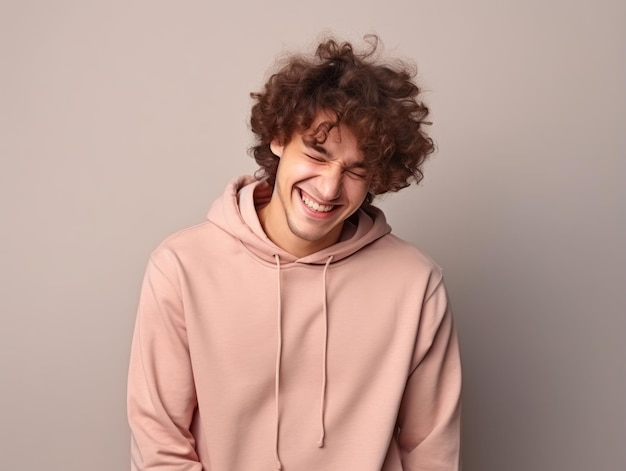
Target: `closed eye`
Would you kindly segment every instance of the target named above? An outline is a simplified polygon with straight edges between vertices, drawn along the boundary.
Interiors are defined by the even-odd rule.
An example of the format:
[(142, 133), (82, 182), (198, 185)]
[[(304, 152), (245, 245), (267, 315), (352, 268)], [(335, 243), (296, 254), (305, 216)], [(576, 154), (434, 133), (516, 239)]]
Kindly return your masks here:
[(321, 157), (308, 154), (304, 154), (305, 156), (311, 160), (316, 161), (314, 162), (325, 163), (326, 161), (327, 160)]
[(345, 168), (345, 172), (350, 176), (354, 178), (361, 179), (367, 179), (368, 175), (366, 170), (367, 169), (363, 166), (359, 164), (354, 164), (356, 165), (347, 166), (349, 167)]
[(347, 170), (346, 172), (350, 177), (363, 180), (367, 178), (367, 175), (365, 171), (361, 169), (355, 170), (357, 169), (352, 169), (354, 170)]

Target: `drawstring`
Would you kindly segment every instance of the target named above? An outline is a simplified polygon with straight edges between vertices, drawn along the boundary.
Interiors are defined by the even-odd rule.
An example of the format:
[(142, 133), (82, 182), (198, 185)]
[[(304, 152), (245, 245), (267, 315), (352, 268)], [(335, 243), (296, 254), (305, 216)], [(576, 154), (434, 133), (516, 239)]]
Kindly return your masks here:
[(274, 255), (277, 267), (278, 287), (278, 293), (277, 304), (278, 308), (277, 331), (277, 349), (275, 369), (275, 410), (276, 414), (275, 421), (275, 457), (278, 471), (283, 469), (279, 453), (279, 425), (280, 421), (279, 414), (280, 414), (279, 407), (280, 370), (282, 350), (282, 317), (281, 294), (281, 286), (280, 259), (278, 255)]
[(325, 431), (325, 421), (324, 421), (326, 397), (327, 369), (328, 331), (328, 320), (327, 297), (327, 274), (328, 268), (333, 258), (332, 254), (326, 262), (323, 273), (323, 309), (324, 327), (323, 350), (322, 373), (322, 382), (320, 404), (320, 422), (321, 434), (318, 443), (318, 447), (324, 447)]
[[(279, 398), (282, 349), (282, 314), (281, 291), (281, 267), (279, 255), (275, 254), (274, 257), (276, 261), (278, 294), (277, 299), (277, 348), (275, 368), (275, 447), (274, 451), (277, 469), (282, 471), (283, 467), (280, 457), (279, 448), (280, 419)], [(327, 295), (327, 274), (330, 263), (332, 262), (333, 256), (329, 256), (325, 264), (323, 272), (323, 318), (324, 324), (322, 362), (322, 381), (320, 399), (320, 427), (321, 431), (320, 438), (317, 444), (320, 448), (324, 447), (325, 433), (325, 418), (326, 396), (327, 374), (328, 338), (328, 318)]]

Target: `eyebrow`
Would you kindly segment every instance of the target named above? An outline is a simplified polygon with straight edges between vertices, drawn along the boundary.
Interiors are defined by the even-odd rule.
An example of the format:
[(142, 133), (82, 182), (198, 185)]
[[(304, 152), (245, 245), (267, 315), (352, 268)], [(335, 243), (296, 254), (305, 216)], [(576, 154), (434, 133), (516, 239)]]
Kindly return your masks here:
[(315, 143), (309, 143), (305, 141), (305, 143), (304, 141), (305, 146), (318, 152), (326, 156), (332, 160), (333, 156), (327, 149), (320, 145)]

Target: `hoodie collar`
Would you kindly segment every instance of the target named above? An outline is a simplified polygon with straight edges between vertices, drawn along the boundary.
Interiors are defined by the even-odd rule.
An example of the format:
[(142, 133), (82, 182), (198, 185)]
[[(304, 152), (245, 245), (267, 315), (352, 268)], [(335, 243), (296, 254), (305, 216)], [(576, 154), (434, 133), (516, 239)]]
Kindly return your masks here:
[(369, 207), (367, 211), (359, 209), (350, 219), (356, 227), (347, 232), (346, 238), (327, 248), (312, 254), (299, 258), (285, 251), (272, 242), (263, 231), (256, 212), (257, 208), (268, 203), (272, 193), (272, 188), (266, 181), (257, 179), (251, 176), (243, 176), (230, 181), (221, 197), (214, 202), (207, 216), (209, 220), (242, 242), (255, 255), (269, 262), (274, 264), (274, 256), (278, 255), (284, 263), (296, 262), (306, 264), (324, 265), (331, 255), (334, 263), (355, 253), (362, 248), (390, 232), (391, 228), (387, 223), (383, 213), (376, 207)]

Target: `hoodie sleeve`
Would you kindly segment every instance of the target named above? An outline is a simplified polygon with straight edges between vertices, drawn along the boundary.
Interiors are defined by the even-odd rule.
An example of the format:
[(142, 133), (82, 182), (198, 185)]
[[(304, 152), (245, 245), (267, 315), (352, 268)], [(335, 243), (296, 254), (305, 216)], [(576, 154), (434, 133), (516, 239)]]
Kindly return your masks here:
[(460, 469), (460, 424), (461, 368), (457, 338), (455, 329), (443, 279), (439, 277), (423, 303), (413, 362), (413, 368), (408, 379), (398, 416), (398, 442), (403, 468), (407, 471), (456, 471)]
[(128, 381), (128, 417), (131, 430), (131, 471), (161, 469), (173, 469), (189, 471), (201, 471), (202, 467), (195, 450), (195, 442), (190, 428), (197, 402), (190, 360), (183, 306), (173, 258), (169, 253), (161, 253), (158, 257), (153, 254), (147, 268), (142, 288), (132, 343)]

